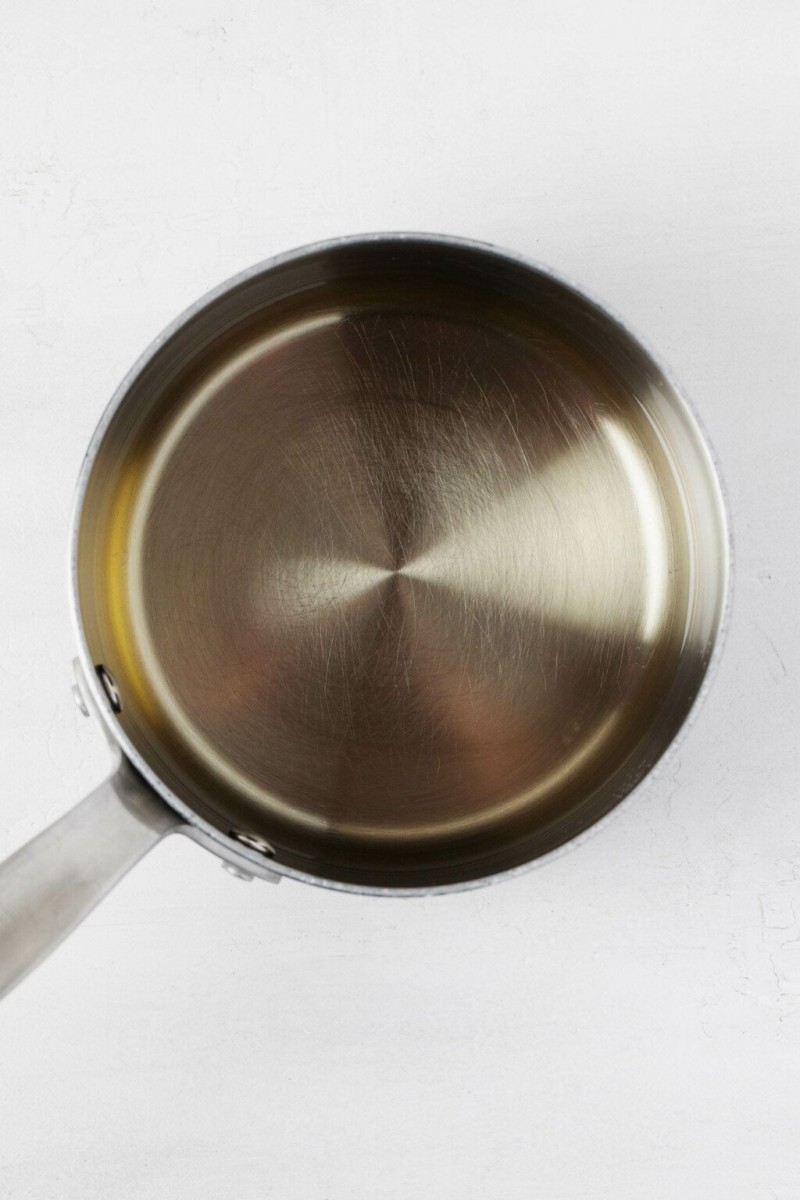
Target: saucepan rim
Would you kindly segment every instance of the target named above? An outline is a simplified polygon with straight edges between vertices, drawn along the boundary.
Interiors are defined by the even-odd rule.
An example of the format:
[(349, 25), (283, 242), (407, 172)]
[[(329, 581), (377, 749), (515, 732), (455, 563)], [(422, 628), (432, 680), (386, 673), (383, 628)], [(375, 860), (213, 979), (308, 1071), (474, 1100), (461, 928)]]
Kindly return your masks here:
[[(320, 240), (268, 258), (232, 276), (200, 297), (158, 334), (125, 375), (111, 397), (90, 440), (78, 476), (71, 514), (69, 544), (69, 589), (71, 613), (83, 683), (111, 741), (169, 807), (187, 823), (182, 831), (227, 861), (246, 866), (253, 874), (268, 877), (282, 876), (335, 891), (368, 895), (419, 896), (453, 893), (495, 884), (549, 863), (593, 836), (647, 786), (651, 785), (667, 767), (690, 730), (715, 678), (729, 627), (733, 589), (733, 541), (729, 503), (717, 456), (701, 419), (683, 387), (645, 340), (605, 303), (561, 273), (530, 258), (483, 241), (451, 235), (413, 232), (374, 232)], [(579, 834), (527, 862), (486, 876), (442, 884), (418, 886), (378, 886), (326, 878), (286, 865), (245, 847), (204, 819), (169, 788), (139, 752), (121, 726), (94, 667), (81, 616), (78, 586), (78, 541), (85, 494), (95, 460), (107, 430), (117, 411), (123, 406), (135, 381), (164, 345), (205, 308), (235, 288), (282, 265), (320, 253), (372, 244), (405, 242), (438, 246), (481, 254), (533, 272), (565, 288), (602, 313), (640, 347), (658, 369), (695, 431), (698, 448), (705, 455), (709, 481), (716, 490), (724, 561), (720, 563), (720, 614), (709, 659), (699, 689), (670, 744), (638, 783), (607, 812)]]

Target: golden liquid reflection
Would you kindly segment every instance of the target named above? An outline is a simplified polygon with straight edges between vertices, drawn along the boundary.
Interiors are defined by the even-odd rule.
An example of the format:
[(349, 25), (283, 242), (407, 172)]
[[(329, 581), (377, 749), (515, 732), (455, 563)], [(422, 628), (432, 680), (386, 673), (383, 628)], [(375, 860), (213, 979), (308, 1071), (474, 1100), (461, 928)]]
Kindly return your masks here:
[(226, 789), (297, 826), (366, 839), (413, 841), (477, 832), (541, 802), (547, 804), (610, 755), (622, 721), (620, 705), (645, 692), (653, 649), (670, 628), (670, 517), (650, 458), (638, 438), (635, 409), (601, 393), (543, 337), (536, 346), (453, 322), (326, 313), (291, 330), (254, 341), (188, 395), (156, 445), (135, 499), (128, 531), (127, 618), (150, 695), (158, 695), (168, 716), (170, 735)]

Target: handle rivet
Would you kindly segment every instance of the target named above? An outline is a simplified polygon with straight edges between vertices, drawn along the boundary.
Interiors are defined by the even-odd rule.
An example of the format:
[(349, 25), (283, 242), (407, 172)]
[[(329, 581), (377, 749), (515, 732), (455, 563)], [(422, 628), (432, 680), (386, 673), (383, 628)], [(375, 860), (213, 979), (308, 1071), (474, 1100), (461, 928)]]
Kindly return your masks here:
[(80, 688), (77, 683), (72, 685), (71, 691), (72, 697), (77, 708), (84, 717), (89, 717), (90, 713), (87, 705)]
[(243, 881), (250, 882), (254, 880), (254, 876), (250, 873), (233, 863), (227, 861), (223, 861), (222, 866), (225, 871), (238, 880)]
[(266, 857), (275, 858), (275, 850), (267, 840), (255, 834), (242, 831), (230, 830), (230, 836), (240, 844)]
[(113, 712), (118, 714), (122, 708), (122, 702), (120, 694), (116, 684), (110, 673), (104, 665), (98, 664), (96, 667), (96, 672)]

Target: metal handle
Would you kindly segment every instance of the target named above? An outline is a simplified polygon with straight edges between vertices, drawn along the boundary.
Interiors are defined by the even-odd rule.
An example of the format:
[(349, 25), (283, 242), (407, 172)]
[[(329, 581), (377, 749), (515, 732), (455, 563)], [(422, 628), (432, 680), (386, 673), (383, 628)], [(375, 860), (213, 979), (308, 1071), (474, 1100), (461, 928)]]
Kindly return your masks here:
[(118, 771), (92, 792), (72, 810), (0, 864), (0, 998), (37, 965), (67, 936), (138, 860), (166, 834), (181, 823), (180, 818), (160, 800), (123, 759)]

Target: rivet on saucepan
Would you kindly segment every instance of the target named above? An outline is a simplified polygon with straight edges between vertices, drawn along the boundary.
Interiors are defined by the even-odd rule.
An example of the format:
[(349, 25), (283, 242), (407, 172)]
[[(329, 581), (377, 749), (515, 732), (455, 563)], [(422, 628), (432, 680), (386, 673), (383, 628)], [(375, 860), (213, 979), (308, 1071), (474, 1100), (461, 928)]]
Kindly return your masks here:
[(72, 687), (71, 691), (73, 700), (80, 713), (85, 717), (89, 717), (90, 713), (87, 705), (80, 688), (76, 682)]
[(243, 881), (250, 882), (254, 880), (254, 876), (250, 873), (233, 863), (227, 861), (223, 861), (222, 866), (225, 871), (238, 880)]
[(243, 831), (231, 830), (229, 835), (240, 844), (266, 857), (275, 858), (275, 850), (265, 839), (257, 835)]
[(96, 665), (96, 672), (112, 709), (114, 713), (119, 713), (122, 708), (122, 703), (120, 694), (115, 682), (109, 671), (101, 664)]

